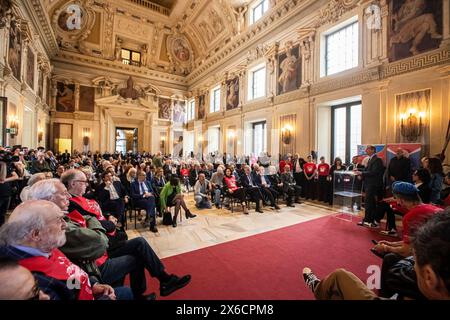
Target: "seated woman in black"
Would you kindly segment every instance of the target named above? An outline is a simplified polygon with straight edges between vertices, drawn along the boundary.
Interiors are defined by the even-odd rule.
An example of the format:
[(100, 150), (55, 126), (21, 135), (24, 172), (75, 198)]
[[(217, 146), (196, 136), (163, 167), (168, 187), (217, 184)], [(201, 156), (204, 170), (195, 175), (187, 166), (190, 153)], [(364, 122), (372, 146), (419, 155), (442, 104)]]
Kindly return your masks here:
[(429, 185), (431, 178), (430, 172), (426, 169), (422, 168), (418, 169), (414, 172), (412, 177), (416, 187), (417, 187), (419, 191), (419, 195), (422, 200), (423, 203), (430, 203), (431, 195), (432, 190), (431, 189)]

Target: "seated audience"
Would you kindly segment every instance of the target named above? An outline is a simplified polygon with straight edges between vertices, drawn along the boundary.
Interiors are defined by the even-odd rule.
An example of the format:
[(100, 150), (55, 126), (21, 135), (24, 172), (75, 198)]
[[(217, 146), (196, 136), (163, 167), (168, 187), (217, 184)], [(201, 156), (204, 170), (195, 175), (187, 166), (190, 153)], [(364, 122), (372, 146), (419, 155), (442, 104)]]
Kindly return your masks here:
[(193, 218), (197, 215), (192, 214), (186, 205), (183, 194), (181, 192), (181, 188), (179, 179), (176, 175), (172, 175), (169, 182), (165, 185), (161, 191), (160, 196), (160, 207), (161, 212), (168, 212), (170, 207), (175, 207), (175, 211), (173, 219), (172, 218), (174, 228), (177, 227), (177, 218), (180, 211), (182, 207), (185, 212), (186, 219)]
[[(58, 206), (48, 201), (40, 200), (30, 200), (19, 205), (12, 213), (9, 220), (0, 230), (0, 255), (5, 256), (18, 261), (20, 265), (31, 271), (37, 280), (39, 288), (52, 299), (63, 300), (82, 300), (105, 299), (116, 300), (116, 293), (112, 287), (96, 282), (91, 283), (89, 275), (68, 259), (58, 248), (64, 245), (66, 241), (65, 231), (66, 225), (64, 214)], [(128, 298), (130, 295), (125, 288), (124, 293)], [(67, 283), (73, 283), (74, 287), (69, 287)]]
[[(190, 274), (180, 278), (175, 275), (170, 275), (165, 272), (165, 268), (155, 253), (144, 238), (138, 237), (131, 240), (125, 239), (119, 242), (113, 242), (113, 238), (94, 216), (82, 215), (77, 212), (73, 211), (66, 214), (64, 218), (66, 222), (66, 244), (60, 248), (72, 261), (81, 261), (89, 272), (109, 284), (121, 282), (126, 274), (130, 273), (131, 286), (135, 299), (155, 300), (155, 295), (143, 296), (146, 289), (146, 282), (144, 269), (147, 269), (152, 277), (156, 277), (160, 282), (160, 295), (166, 296), (188, 284), (190, 280)], [(69, 207), (69, 195), (64, 185), (56, 179), (42, 181), (33, 187), (31, 192), (34, 199), (43, 199), (53, 202), (65, 213)], [(94, 265), (88, 266), (86, 261), (96, 260)], [(97, 269), (98, 271), (91, 271)]]
[(102, 210), (111, 214), (124, 226), (125, 222), (125, 214), (124, 216), (125, 204), (129, 202), (129, 197), (120, 181), (113, 181), (112, 178), (111, 173), (105, 171), (102, 175), (103, 182), (97, 187), (96, 192), (97, 198)]
[(224, 182), (224, 191), (226, 195), (235, 199), (239, 200), (240, 203), (244, 214), (248, 214), (248, 212), (246, 204), (246, 197), (244, 188), (242, 186), (238, 186), (236, 179), (236, 177), (232, 174), (233, 170), (229, 167), (225, 169)]
[(22, 202), (29, 200), (28, 194), (30, 189), (35, 183), (46, 179), (46, 177), (45, 173), (41, 172), (40, 173), (36, 173), (31, 176), (28, 181), (27, 186), (23, 188), (20, 194), (20, 198)]
[(256, 204), (256, 211), (260, 213), (263, 213), (261, 206), (262, 206), (261, 201), (262, 203), (262, 195), (260, 190), (253, 178), (252, 175), (251, 171), (250, 166), (246, 165), (244, 167), (244, 174), (240, 177), (240, 182), (244, 189), (247, 196), (248, 195)]
[[(448, 209), (446, 212), (442, 212), (434, 215), (417, 230), (412, 241), (412, 245), (415, 263), (415, 273), (417, 280), (418, 289), (427, 299), (434, 300), (450, 300), (450, 274), (448, 270), (448, 261), (450, 261), (450, 242), (448, 230), (450, 230), (450, 213)], [(307, 267), (303, 269), (303, 278), (307, 286), (313, 293), (316, 299), (321, 300), (370, 300), (381, 299), (358, 278), (353, 274), (343, 269), (339, 269), (333, 272), (321, 280), (313, 273), (311, 269)]]
[(224, 185), (223, 183), (224, 173), (224, 167), (223, 165), (219, 165), (216, 172), (214, 172), (210, 180), (212, 188), (212, 195), (214, 202), (215, 205), (217, 209), (222, 209), (221, 196)]
[(281, 180), (283, 191), (286, 196), (287, 202), (287, 206), (291, 207), (295, 207), (294, 202), (301, 203), (300, 199), (301, 191), (301, 187), (297, 185), (295, 181), (291, 172), (291, 169), (289, 165), (285, 165), (284, 168), (284, 172), (282, 173), (280, 178)]
[(146, 175), (145, 171), (139, 171), (137, 178), (131, 185), (131, 196), (133, 200), (133, 204), (135, 207), (142, 208), (146, 210), (147, 217), (150, 221), (150, 230), (155, 233), (158, 232), (156, 225), (156, 216), (155, 207), (156, 205), (155, 198), (151, 184), (146, 180)]
[(419, 195), (423, 203), (430, 203), (431, 197), (431, 189), (429, 185), (429, 184), (431, 180), (431, 176), (428, 170), (421, 168), (415, 171), (412, 176), (413, 181), (415, 185), (419, 191)]
[(45, 158), (45, 154), (42, 152), (38, 152), (37, 155), (37, 159), (33, 161), (32, 162), (31, 168), (30, 171), (33, 175), (35, 173), (46, 172), (51, 171), (50, 167), (48, 163)]
[(270, 203), (270, 205), (273, 209), (280, 210), (281, 208), (276, 204), (275, 200), (278, 196), (278, 192), (274, 189), (273, 189), (269, 180), (266, 176), (265, 173), (265, 169), (264, 167), (260, 167), (257, 165), (254, 166), (255, 170), (254, 175), (254, 182), (255, 180), (257, 186), (259, 187), (263, 197), (268, 199)]
[(206, 180), (204, 172), (199, 174), (199, 179), (196, 183), (194, 187), (194, 199), (196, 208), (200, 209), (205, 208), (210, 209), (211, 207), (211, 202), (209, 198), (212, 191), (212, 187), (210, 181)]

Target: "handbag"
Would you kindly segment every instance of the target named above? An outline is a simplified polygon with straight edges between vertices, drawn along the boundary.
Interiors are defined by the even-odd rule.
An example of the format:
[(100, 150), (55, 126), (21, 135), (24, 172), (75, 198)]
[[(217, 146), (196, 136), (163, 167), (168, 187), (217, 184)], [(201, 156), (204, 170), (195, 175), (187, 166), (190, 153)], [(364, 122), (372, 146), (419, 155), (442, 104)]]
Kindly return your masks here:
[(163, 225), (172, 225), (173, 223), (172, 215), (170, 211), (165, 211), (163, 214)]

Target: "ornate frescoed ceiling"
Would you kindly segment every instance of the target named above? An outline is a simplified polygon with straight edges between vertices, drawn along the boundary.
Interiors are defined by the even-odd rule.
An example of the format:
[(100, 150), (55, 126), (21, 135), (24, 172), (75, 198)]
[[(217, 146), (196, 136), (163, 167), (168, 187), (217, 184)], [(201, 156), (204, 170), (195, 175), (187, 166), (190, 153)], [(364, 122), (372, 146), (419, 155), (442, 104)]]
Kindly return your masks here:
[(126, 48), (133, 51), (141, 52), (142, 58), (141, 65), (150, 69), (180, 75), (187, 75), (196, 67), (231, 40), (239, 32), (237, 8), (243, 4), (243, 0), (42, 0), (42, 4), (47, 14), (60, 50), (58, 56), (79, 54), (112, 61), (120, 60), (120, 48)]

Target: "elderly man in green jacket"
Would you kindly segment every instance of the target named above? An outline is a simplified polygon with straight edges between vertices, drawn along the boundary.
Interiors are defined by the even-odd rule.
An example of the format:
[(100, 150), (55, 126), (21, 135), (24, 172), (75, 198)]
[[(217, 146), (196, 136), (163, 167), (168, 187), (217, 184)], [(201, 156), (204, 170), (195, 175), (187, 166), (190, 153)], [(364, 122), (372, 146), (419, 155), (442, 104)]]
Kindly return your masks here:
[[(154, 300), (157, 296), (153, 293), (147, 297), (143, 295), (146, 290), (145, 268), (147, 269), (152, 277), (156, 277), (160, 282), (160, 296), (166, 296), (187, 285), (190, 281), (191, 276), (187, 275), (180, 278), (175, 275), (166, 273), (164, 266), (147, 242), (141, 237), (130, 240), (125, 240), (122, 245), (112, 251), (107, 251), (109, 244), (107, 234), (111, 233), (110, 227), (106, 229), (96, 217), (74, 210), (66, 215), (70, 223), (67, 228), (66, 236), (67, 240), (66, 244), (59, 249), (73, 261), (75, 261), (91, 275), (96, 275), (105, 283), (111, 284), (123, 281), (126, 275), (130, 273), (130, 282), (134, 297), (138, 299)], [(69, 206), (69, 199), (70, 195), (63, 184), (58, 179), (48, 179), (35, 184), (30, 192), (32, 199), (38, 199), (49, 200), (66, 212)], [(69, 170), (65, 174), (73, 176), (75, 180), (83, 176), (82, 172), (75, 170)], [(63, 176), (73, 186), (71, 178)], [(76, 194), (76, 190), (70, 189), (71, 194)]]

